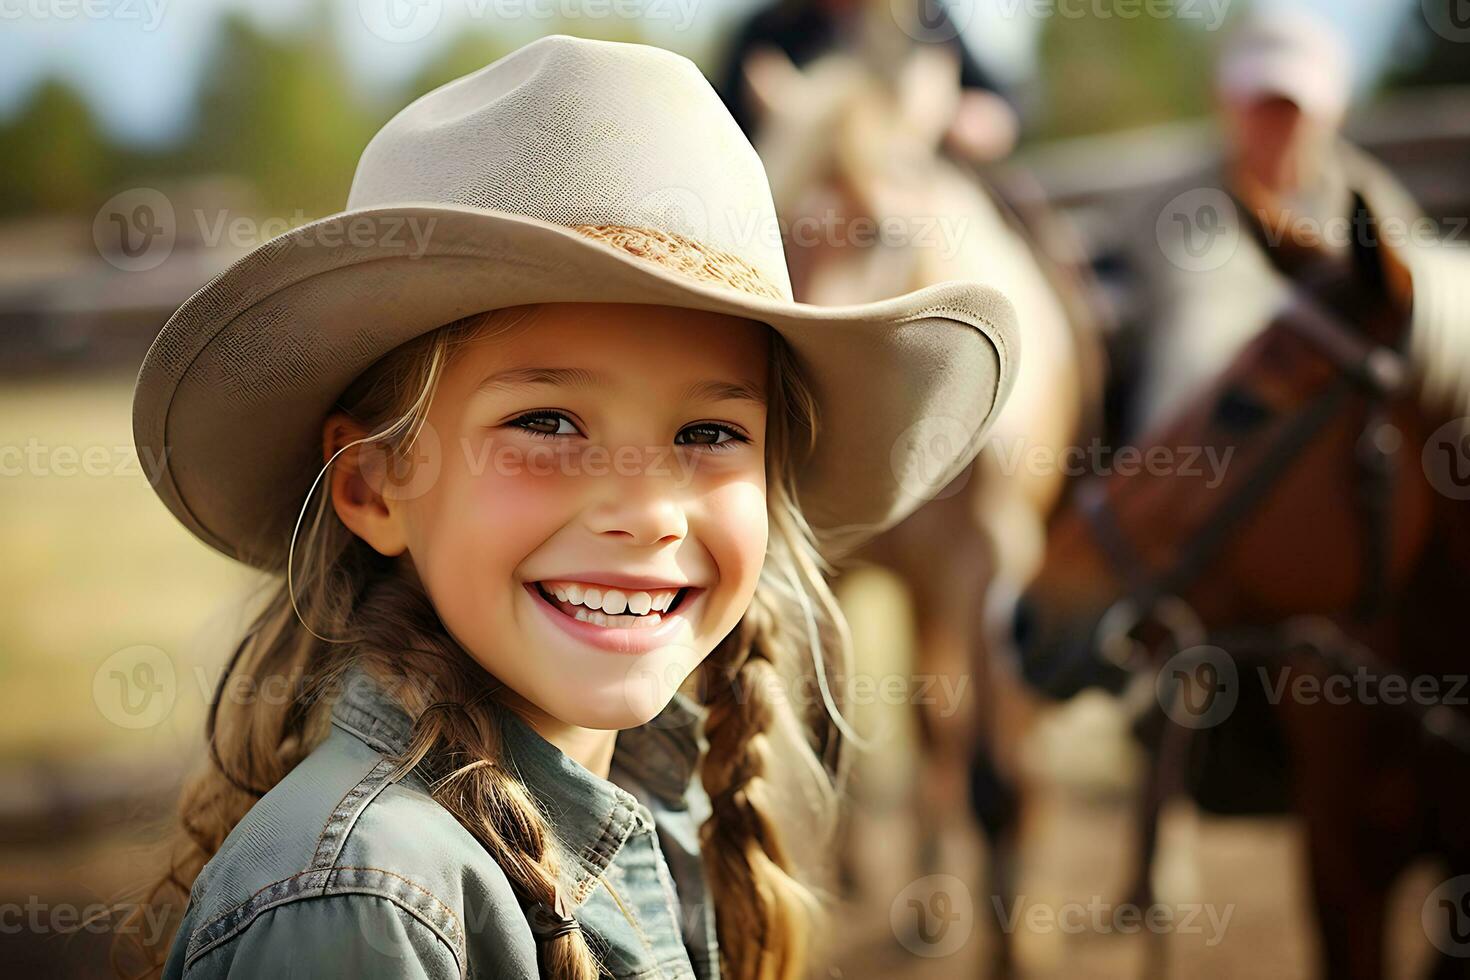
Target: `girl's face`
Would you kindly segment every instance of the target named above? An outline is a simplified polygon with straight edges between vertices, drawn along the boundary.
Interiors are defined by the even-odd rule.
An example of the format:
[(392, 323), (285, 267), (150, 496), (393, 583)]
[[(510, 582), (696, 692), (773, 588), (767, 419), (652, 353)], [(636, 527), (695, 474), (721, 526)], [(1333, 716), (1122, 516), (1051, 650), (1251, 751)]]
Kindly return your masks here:
[(386, 501), (401, 544), (448, 630), (533, 719), (593, 729), (627, 729), (647, 722), (663, 708), (688, 675), (736, 625), (752, 600), (766, 550), (765, 435), (768, 326), (722, 314), (649, 305), (559, 303), (526, 308), (530, 316), (504, 333), (464, 346), (444, 371), (399, 499)]

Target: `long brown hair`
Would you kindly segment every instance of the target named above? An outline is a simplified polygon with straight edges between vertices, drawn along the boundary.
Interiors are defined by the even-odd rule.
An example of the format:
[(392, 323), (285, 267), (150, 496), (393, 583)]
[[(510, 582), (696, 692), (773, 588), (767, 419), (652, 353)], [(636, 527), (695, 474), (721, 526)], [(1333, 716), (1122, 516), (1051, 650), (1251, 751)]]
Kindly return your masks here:
[[(290, 571), (295, 602), (283, 575), (233, 653), (207, 718), (208, 759), (182, 790), (167, 872), (150, 884), (130, 920), (161, 909), (173, 933), (196, 875), (247, 811), (321, 741), (330, 726), (330, 696), (349, 667), (362, 664), (417, 720), (395, 776), (423, 763), (435, 798), (486, 846), (523, 904), (553, 902), (562, 860), (547, 815), (503, 760), (495, 683), (446, 632), (422, 587), (401, 561), (382, 557), (340, 522), (324, 489), (304, 516)], [(709, 744), (698, 771), (713, 811), (701, 829), (702, 854), (715, 906), (722, 972), (733, 980), (788, 980), (804, 975), (808, 937), (820, 923), (825, 890), (815, 879), (819, 864), (797, 868), (782, 843), (782, 826), (799, 817), (821, 833), (832, 830), (843, 769), (831, 712), (839, 712), (852, 647), (812, 531), (797, 506), (795, 472), (817, 438), (816, 403), (787, 344), (772, 330), (767, 433), (768, 554), (749, 610), (694, 674), (695, 698), (707, 707), (704, 730)], [(393, 350), (356, 380), (337, 404), (368, 430), (389, 459), (406, 459), (443, 369), (460, 345), (503, 331), (518, 313), (500, 309), (447, 324)], [(542, 976), (588, 980), (601, 968), (579, 929), (541, 945)], [(120, 976), (157, 977), (168, 950), (121, 942), (140, 930), (123, 928), (112, 951)], [(801, 678), (818, 671), (827, 711), (805, 709), (785, 693), (812, 689)], [(232, 680), (254, 690), (287, 681), (288, 698), (222, 698)], [(782, 808), (777, 776), (803, 781), (800, 807)], [(142, 954), (143, 972), (128, 974), (122, 961)], [(800, 762), (795, 773), (770, 769), (776, 759)]]

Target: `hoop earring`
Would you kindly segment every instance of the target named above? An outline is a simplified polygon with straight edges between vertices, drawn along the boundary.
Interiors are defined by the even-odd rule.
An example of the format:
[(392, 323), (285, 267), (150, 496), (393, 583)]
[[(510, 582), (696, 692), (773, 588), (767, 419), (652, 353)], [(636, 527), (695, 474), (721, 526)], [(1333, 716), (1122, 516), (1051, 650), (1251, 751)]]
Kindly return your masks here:
[[(290, 602), (297, 619), (307, 631), (320, 640), (329, 643), (344, 643), (348, 640), (330, 638), (316, 632), (305, 619), (298, 605), (294, 589), (294, 554), (296, 541), (306, 510), (317, 487), (333, 462), (345, 451), (355, 445), (381, 438), (381, 434), (364, 437), (353, 441), (341, 447), (331, 456), (320, 470), (310, 487), (297, 518), (288, 548), (288, 561), (286, 575)], [(313, 530), (318, 525), (314, 522)]]
[[(332, 464), (346, 450), (362, 443), (375, 441), (389, 437), (408, 425), (418, 423), (413, 429), (406, 448), (411, 449), (427, 419), (428, 408), (442, 368), (443, 357), (436, 351), (428, 370), (425, 384), (411, 407), (390, 425), (378, 432), (349, 442), (332, 454), (320, 470), (309, 488), (295, 524), (288, 547), (288, 561), (286, 575), (290, 603), (298, 620), (307, 631), (320, 640), (329, 643), (346, 643), (351, 641), (330, 638), (317, 633), (306, 621), (298, 606), (294, 590), (294, 554), (296, 541), (306, 510), (317, 487)], [(314, 521), (313, 530), (320, 526)]]

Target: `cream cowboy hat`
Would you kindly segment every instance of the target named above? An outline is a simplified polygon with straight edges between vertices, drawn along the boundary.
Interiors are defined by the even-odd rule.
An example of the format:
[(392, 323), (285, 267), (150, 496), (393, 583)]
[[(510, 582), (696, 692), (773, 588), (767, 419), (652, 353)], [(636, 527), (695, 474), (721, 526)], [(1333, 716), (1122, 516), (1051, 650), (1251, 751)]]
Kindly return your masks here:
[(375, 135), (360, 158), (345, 211), (298, 227), (263, 244), (203, 286), (170, 317), (144, 358), (134, 395), (133, 429), (140, 456), (161, 461), (154, 488), (175, 516), (208, 545), (251, 565), (281, 567), (295, 519), (323, 462), (319, 426), (350, 382), (388, 351), (447, 322), (485, 310), (542, 302), (632, 302), (720, 312), (767, 323), (793, 346), (820, 403), (818, 444), (799, 474), (800, 503), (832, 557), (895, 523), (937, 493), (973, 459), (1014, 378), (1017, 345), (1012, 307), (998, 291), (971, 281), (948, 282), (867, 304), (823, 308), (793, 301), (776, 214), (762, 163), (711, 86), (690, 60), (654, 46), (551, 35), (413, 101)]

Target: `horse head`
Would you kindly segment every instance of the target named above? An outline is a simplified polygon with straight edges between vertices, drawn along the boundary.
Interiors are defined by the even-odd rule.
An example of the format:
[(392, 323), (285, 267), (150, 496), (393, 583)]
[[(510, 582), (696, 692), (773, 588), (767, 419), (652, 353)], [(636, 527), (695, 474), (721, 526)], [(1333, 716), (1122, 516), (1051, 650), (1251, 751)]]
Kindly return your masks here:
[(1231, 627), (1276, 624), (1304, 614), (1331, 616), (1369, 610), (1403, 590), (1430, 535), (1437, 499), (1419, 459), (1431, 418), (1421, 402), (1422, 376), (1407, 354), (1414, 315), (1414, 280), (1407, 258), (1386, 240), (1381, 223), (1361, 196), (1355, 196), (1345, 243), (1302, 221), (1285, 205), (1247, 187), (1237, 197), (1247, 225), (1293, 289), (1292, 299), (1206, 390), (1174, 418), (1072, 484), (1051, 523), (1043, 566), (1015, 607), (1012, 629), (1027, 680), (1055, 697), (1068, 697), (1089, 685), (1120, 691), (1134, 669)]

